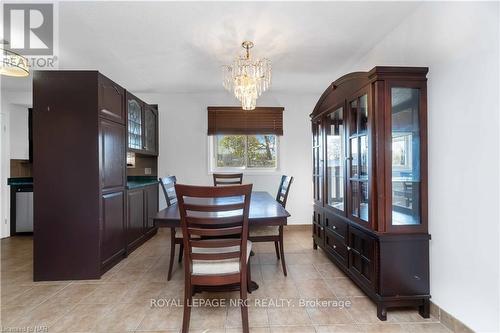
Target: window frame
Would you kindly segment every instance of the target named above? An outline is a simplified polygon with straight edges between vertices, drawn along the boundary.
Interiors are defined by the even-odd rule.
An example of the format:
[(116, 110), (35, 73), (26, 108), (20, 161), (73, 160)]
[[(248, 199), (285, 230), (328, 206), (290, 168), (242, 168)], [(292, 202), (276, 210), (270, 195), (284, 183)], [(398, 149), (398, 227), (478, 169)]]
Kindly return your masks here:
[[(208, 135), (208, 173), (211, 174), (215, 172), (232, 172), (248, 174), (280, 174), (280, 147), (281, 143), (280, 140), (280, 136), (275, 134), (243, 134), (244, 136), (255, 135), (274, 135), (276, 139), (276, 166), (273, 168), (250, 168), (246, 166), (248, 162), (247, 151), (247, 144), (245, 144), (245, 162), (245, 166), (241, 167), (217, 167), (217, 151), (216, 146), (217, 135)], [(223, 135), (241, 135), (239, 134), (220, 134)]]

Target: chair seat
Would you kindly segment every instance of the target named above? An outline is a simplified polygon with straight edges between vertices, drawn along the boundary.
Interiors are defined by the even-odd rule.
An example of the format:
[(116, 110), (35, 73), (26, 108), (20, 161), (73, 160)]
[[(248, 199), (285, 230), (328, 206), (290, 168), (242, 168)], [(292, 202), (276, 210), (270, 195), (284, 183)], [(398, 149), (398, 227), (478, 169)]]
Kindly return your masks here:
[(278, 236), (279, 234), (279, 226), (251, 226), (249, 229), (249, 233), (250, 237), (254, 236)]
[[(215, 260), (193, 260), (192, 269), (192, 275), (216, 275), (238, 273), (240, 272), (240, 266), (238, 257), (233, 259)], [(240, 251), (240, 246), (230, 246), (232, 247), (214, 248), (192, 248), (193, 253), (220, 253), (233, 252)], [(247, 240), (247, 263), (252, 247), (252, 242)]]

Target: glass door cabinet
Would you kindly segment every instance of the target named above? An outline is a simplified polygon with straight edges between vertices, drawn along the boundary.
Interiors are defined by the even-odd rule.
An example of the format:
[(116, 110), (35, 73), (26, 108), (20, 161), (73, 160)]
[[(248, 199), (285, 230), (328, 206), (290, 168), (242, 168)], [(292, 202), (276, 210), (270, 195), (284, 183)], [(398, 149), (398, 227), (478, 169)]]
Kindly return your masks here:
[(377, 316), (385, 321), (387, 308), (401, 306), (417, 306), (421, 315), (429, 317), (429, 240), (427, 216), (427, 119), (426, 86), (428, 69), (424, 67), (376, 67), (368, 72), (357, 72), (345, 75), (332, 83), (321, 96), (311, 115), (312, 128), (313, 182), (313, 248), (321, 247), (338, 266), (363, 290), (377, 303)]

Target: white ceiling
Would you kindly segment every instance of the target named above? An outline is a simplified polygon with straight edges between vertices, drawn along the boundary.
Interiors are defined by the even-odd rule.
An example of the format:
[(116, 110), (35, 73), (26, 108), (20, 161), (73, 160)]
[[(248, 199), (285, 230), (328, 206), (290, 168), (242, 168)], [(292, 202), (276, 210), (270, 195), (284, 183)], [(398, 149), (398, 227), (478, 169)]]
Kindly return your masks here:
[[(157, 93), (222, 91), (220, 66), (230, 62), (239, 51), (241, 42), (247, 38), (255, 42), (254, 56), (271, 58), (273, 68), (273, 80), (271, 89), (278, 92), (300, 93), (305, 92), (321, 93), (327, 85), (340, 75), (410, 14), (419, 4), (415, 2), (176, 2), (59, 2), (59, 69), (97, 69), (131, 91)], [(30, 79), (2, 78), (2, 90), (30, 90)]]

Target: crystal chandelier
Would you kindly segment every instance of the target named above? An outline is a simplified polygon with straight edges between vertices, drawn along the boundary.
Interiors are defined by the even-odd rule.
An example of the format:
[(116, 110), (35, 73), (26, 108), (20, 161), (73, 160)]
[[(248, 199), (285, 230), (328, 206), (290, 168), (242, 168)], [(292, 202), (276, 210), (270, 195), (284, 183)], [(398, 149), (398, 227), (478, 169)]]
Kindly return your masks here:
[(261, 94), (269, 88), (271, 81), (271, 64), (270, 60), (265, 58), (261, 59), (251, 59), (249, 50), (255, 45), (250, 41), (244, 41), (241, 46), (246, 50), (246, 54), (242, 56), (238, 56), (231, 65), (223, 66), (223, 85), (226, 89), (234, 94), (237, 99), (241, 102), (243, 110), (254, 110), (256, 106), (256, 100)]

